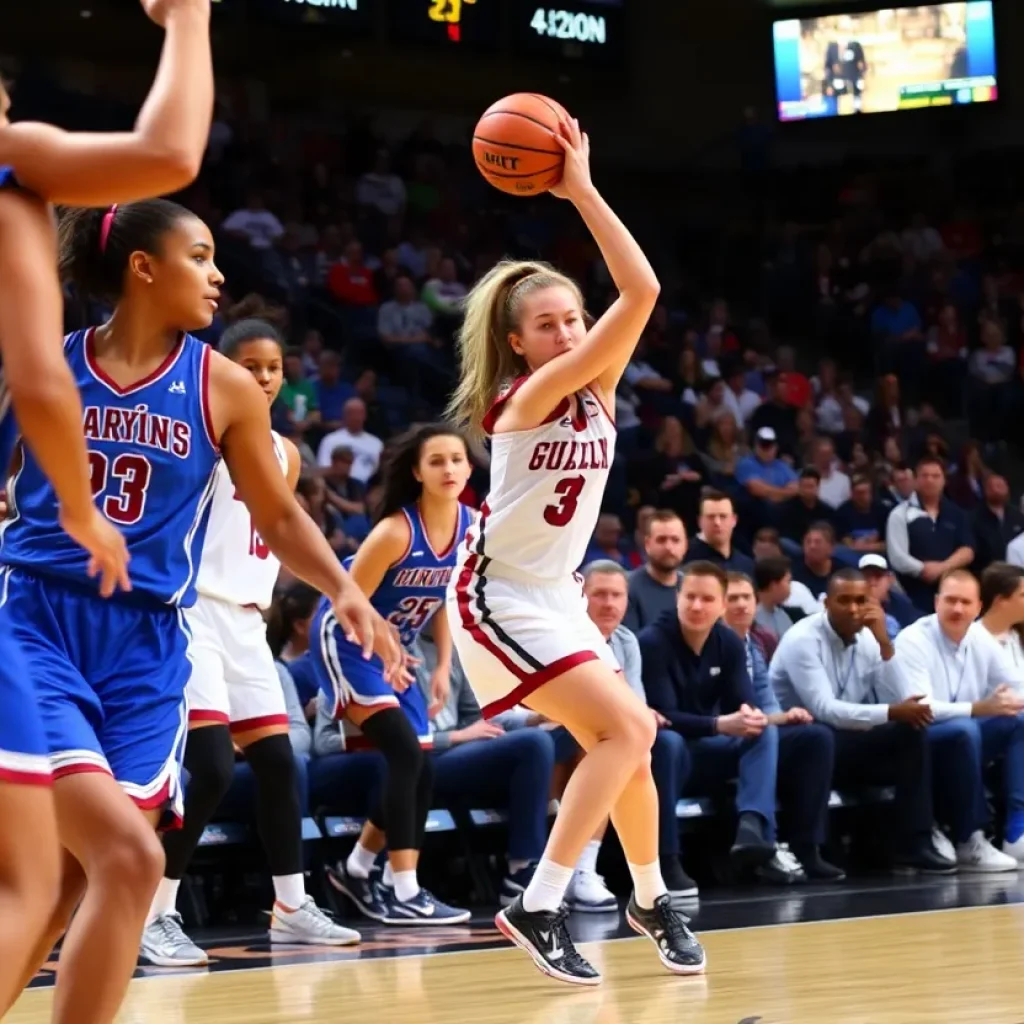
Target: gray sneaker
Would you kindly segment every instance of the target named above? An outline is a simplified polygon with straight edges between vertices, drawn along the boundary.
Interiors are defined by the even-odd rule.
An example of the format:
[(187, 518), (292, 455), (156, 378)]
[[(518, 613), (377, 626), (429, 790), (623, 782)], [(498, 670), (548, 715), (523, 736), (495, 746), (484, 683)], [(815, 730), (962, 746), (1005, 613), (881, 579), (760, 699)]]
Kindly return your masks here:
[(140, 950), (140, 959), (154, 966), (169, 967), (206, 966), (209, 962), (208, 955), (191, 940), (183, 930), (181, 915), (176, 912), (172, 912), (160, 916), (151, 921), (144, 929)]
[(294, 910), (285, 910), (276, 902), (271, 915), (270, 932), (270, 942), (298, 944), (342, 946), (358, 944), (361, 940), (360, 933), (339, 924), (318, 907), (312, 897), (307, 895), (300, 907)]

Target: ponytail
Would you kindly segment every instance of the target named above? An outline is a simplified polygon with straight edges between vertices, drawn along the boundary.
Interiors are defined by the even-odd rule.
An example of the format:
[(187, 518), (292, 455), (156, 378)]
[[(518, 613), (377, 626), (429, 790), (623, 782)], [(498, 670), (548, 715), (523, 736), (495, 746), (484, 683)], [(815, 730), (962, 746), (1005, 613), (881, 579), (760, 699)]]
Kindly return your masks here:
[(508, 344), (508, 335), (519, 328), (522, 302), (530, 293), (540, 289), (556, 286), (568, 287), (578, 297), (582, 309), (582, 296), (576, 283), (547, 264), (541, 262), (501, 261), (479, 280), (465, 300), (463, 322), (456, 339), (461, 366), (460, 380), (447, 407), (446, 416), (457, 425), (464, 426), (470, 437), (483, 437), (483, 419), (502, 386), (511, 380), (528, 372), (526, 361)]

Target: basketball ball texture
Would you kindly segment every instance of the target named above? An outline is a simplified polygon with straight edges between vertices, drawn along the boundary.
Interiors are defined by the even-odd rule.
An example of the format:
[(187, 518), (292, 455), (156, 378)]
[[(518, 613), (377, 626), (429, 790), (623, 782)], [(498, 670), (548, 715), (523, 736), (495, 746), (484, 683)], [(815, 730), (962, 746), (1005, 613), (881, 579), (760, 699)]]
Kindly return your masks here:
[(499, 100), (485, 111), (475, 128), (472, 145), (475, 163), (486, 180), (503, 192), (524, 196), (541, 194), (560, 182), (563, 172), (564, 152), (554, 136), (559, 133), (559, 118), (569, 116), (563, 107), (555, 101), (539, 94), (516, 93)]

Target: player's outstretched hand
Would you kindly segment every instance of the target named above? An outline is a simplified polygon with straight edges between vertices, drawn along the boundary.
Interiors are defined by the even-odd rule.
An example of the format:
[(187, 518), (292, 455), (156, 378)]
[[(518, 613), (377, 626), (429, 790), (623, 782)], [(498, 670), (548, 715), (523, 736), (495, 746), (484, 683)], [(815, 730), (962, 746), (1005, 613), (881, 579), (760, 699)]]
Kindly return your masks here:
[(589, 137), (582, 133), (577, 119), (561, 119), (560, 124), (560, 133), (554, 137), (564, 150), (564, 164), (562, 180), (549, 190), (556, 197), (573, 201), (593, 188), (590, 167), (590, 146)]
[(384, 667), (384, 676), (389, 685), (400, 691), (405, 690), (412, 680), (411, 665), (415, 663), (403, 648), (395, 627), (378, 614), (360, 588), (349, 578), (341, 592), (331, 601), (338, 624), (349, 641), (361, 647), (364, 658), (369, 659), (374, 653), (380, 657)]
[(211, 0), (141, 0), (142, 7), (147, 15), (153, 22), (162, 27), (166, 26), (167, 19), (170, 13), (178, 10), (191, 9), (209, 15), (210, 11)]
[(132, 590), (127, 568), (130, 559), (124, 537), (102, 514), (97, 508), (92, 507), (89, 514), (83, 520), (77, 520), (61, 514), (61, 524), (64, 530), (90, 554), (88, 573), (90, 578), (100, 577), (100, 596), (107, 598), (119, 589), (127, 592)]

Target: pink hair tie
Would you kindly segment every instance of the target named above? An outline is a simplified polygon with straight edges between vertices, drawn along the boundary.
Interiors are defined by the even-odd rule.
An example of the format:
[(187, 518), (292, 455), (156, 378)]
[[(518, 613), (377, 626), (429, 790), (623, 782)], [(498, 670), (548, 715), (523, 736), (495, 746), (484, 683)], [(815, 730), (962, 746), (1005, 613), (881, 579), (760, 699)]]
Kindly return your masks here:
[(115, 216), (118, 208), (118, 204), (113, 204), (105, 214), (102, 221), (100, 235), (100, 249), (101, 253), (105, 252)]

